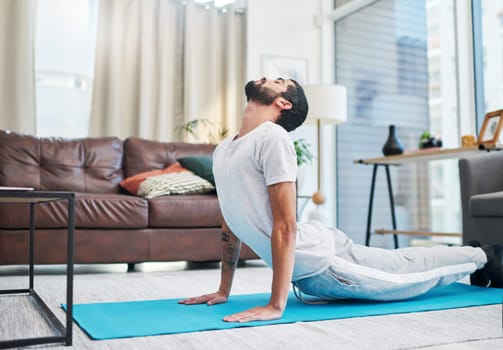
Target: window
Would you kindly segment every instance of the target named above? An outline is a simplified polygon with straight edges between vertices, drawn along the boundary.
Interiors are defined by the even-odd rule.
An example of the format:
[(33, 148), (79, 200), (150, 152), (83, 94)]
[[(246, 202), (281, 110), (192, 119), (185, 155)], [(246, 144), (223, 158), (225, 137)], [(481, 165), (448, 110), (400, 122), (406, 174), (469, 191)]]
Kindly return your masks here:
[(481, 20), (482, 28), (482, 58), (483, 62), (484, 100), (484, 109), (483, 114), (490, 111), (498, 110), (503, 108), (503, 24), (503, 2), (500, 0), (481, 0), (482, 12), (482, 16)]
[[(408, 1), (394, 0), (379, 0), (335, 22), (335, 48), (336, 82), (348, 88), (348, 122), (337, 127), (337, 160), (338, 226), (359, 243), (364, 243), (372, 167), (354, 168), (353, 160), (382, 156), (381, 149), (387, 137), (389, 124), (396, 125), (399, 137), (407, 151), (417, 149), (419, 137), (426, 130), (441, 138), (447, 147), (457, 147), (459, 143), (455, 54), (455, 28), (453, 0), (438, 0)], [(451, 179), (457, 178), (457, 162), (453, 160), (423, 164), (411, 164), (391, 168), (398, 229), (457, 232), (461, 230), (459, 183)], [(377, 179), (373, 213), (372, 228), (391, 228), (389, 202), (384, 172), (381, 168)], [(374, 235), (371, 242), (372, 246), (392, 247), (392, 240), (386, 236), (381, 237)], [(410, 244), (408, 236), (400, 236), (401, 246)], [(345, 4), (336, 0), (336, 8)]]
[(71, 1), (57, 0), (38, 0), (35, 57), (36, 83), (36, 102), (37, 136), (44, 136), (87, 137), (93, 71), (95, 39), (97, 18), (98, 0), (75, 0)]

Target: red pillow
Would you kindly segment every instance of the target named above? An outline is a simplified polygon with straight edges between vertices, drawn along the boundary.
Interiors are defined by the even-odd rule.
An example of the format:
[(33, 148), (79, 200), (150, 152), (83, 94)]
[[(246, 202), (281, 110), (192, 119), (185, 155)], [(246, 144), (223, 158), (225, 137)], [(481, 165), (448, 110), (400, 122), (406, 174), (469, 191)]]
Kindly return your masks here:
[(144, 181), (149, 177), (162, 174), (169, 173), (176, 173), (184, 171), (187, 171), (187, 169), (181, 166), (179, 162), (175, 162), (175, 163), (169, 166), (164, 169), (158, 169), (136, 174), (121, 181), (119, 185), (124, 189), (129, 192), (136, 195), (141, 184)]

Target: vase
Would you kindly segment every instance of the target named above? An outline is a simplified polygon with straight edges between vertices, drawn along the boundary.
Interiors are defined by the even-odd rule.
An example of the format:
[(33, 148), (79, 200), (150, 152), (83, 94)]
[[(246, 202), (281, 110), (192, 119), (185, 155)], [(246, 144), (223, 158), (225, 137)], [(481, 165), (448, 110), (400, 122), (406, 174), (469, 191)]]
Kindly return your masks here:
[(404, 150), (402, 145), (397, 135), (395, 125), (390, 125), (389, 128), (389, 133), (388, 138), (382, 149), (384, 155), (386, 156), (393, 155), (402, 154)]

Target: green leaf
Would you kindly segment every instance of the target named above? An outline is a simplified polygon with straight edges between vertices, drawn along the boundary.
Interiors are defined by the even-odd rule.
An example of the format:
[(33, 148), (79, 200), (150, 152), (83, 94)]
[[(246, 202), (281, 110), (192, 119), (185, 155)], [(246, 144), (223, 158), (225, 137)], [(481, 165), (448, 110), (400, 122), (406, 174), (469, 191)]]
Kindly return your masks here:
[(314, 157), (310, 151), (310, 149), (311, 145), (304, 140), (306, 139), (296, 139), (298, 140), (294, 140), (294, 146), (297, 158), (297, 165), (299, 166), (303, 164), (311, 163), (314, 158)]

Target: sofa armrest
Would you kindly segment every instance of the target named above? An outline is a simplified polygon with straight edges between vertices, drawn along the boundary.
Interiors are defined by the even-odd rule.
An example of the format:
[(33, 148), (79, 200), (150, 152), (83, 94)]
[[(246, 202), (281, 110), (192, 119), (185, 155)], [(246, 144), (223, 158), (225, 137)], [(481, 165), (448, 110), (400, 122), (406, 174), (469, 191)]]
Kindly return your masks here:
[(470, 199), (473, 195), (503, 191), (503, 152), (494, 151), (486, 154), (483, 154), (468, 158), (461, 158), (458, 163), (459, 167), (460, 187), (462, 213), (463, 231), (463, 240), (465, 243), (475, 235), (470, 210)]
[(472, 196), (476, 194), (490, 193), (499, 191), (503, 191), (503, 152), (494, 151), (489, 153), (467, 158), (461, 158), (459, 161), (459, 171), (461, 191), (461, 196), (463, 201), (467, 200)]

